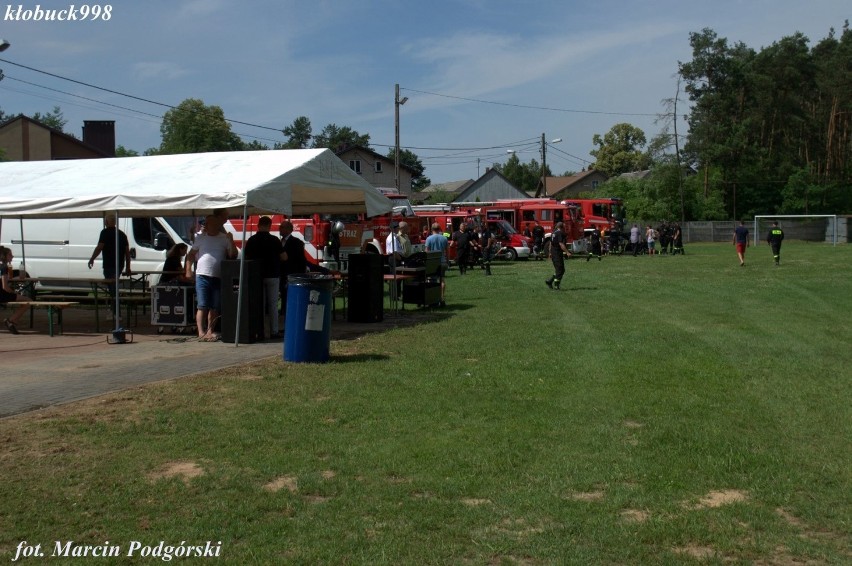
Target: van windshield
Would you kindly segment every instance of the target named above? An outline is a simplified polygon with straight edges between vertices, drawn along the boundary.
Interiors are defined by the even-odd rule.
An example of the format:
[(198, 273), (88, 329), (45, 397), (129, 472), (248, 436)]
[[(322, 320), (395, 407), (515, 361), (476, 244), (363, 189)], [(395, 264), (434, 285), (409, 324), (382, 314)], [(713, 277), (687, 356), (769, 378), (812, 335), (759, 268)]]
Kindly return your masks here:
[(199, 218), (192, 216), (176, 216), (174, 217), (164, 217), (163, 220), (183, 239), (185, 243), (191, 244), (194, 239), (194, 235), (200, 230)]

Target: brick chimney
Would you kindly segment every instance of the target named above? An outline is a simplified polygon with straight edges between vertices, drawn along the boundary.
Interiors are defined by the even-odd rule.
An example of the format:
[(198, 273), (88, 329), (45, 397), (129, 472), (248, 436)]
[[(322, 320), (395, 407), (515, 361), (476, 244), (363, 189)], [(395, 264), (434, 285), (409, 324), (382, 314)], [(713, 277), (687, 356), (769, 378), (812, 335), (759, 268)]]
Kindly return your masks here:
[(115, 121), (84, 121), (83, 132), (83, 142), (99, 149), (111, 157), (115, 156)]

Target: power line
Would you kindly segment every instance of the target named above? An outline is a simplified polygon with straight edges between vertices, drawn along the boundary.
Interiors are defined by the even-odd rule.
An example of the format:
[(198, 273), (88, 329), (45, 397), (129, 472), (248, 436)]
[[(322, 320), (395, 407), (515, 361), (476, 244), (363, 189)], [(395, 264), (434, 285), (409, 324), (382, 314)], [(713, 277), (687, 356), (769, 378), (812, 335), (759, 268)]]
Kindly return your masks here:
[[(22, 68), (56, 78), (84, 86), (147, 103), (172, 109), (176, 109), (175, 106), (124, 93), (66, 77), (7, 60), (0, 58), (0, 61)], [(240, 121), (227, 118), (223, 119), (233, 123), (282, 133), (281, 129)]]
[(656, 117), (662, 115), (659, 113), (637, 113), (615, 112), (598, 111), (544, 107), (492, 101), (444, 94), (399, 87), (401, 91), (402, 89), (410, 92), (435, 96), (478, 103), (512, 107), (518, 108), (559, 112), (605, 115), (628, 116), (652, 116)]

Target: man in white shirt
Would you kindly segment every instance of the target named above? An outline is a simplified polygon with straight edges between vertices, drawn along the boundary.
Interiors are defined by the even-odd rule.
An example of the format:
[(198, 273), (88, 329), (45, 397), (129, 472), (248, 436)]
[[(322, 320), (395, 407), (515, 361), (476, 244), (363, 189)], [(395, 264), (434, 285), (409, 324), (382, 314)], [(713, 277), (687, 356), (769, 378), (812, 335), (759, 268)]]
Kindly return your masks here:
[(204, 230), (197, 235), (186, 259), (186, 277), (192, 277), (192, 265), (196, 262), (195, 275), (198, 308), (196, 314), (196, 320), (199, 339), (206, 341), (215, 341), (219, 338), (214, 331), (216, 321), (221, 313), (221, 262), (226, 259), (233, 259), (237, 257), (237, 251), (232, 234), (221, 232), (222, 221), (213, 214), (206, 217)]

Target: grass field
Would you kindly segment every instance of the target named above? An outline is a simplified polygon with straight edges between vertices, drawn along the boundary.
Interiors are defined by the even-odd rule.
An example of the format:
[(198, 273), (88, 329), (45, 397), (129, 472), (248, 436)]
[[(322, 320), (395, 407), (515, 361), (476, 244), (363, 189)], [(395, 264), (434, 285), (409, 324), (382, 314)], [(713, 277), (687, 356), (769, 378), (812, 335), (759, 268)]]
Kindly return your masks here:
[[(126, 555), (133, 540), (146, 545), (219, 544), (220, 561), (236, 564), (677, 564), (687, 563), (842, 564), (852, 563), (852, 327), (852, 247), (784, 242), (782, 265), (774, 268), (768, 247), (750, 248), (742, 269), (731, 245), (693, 245), (680, 257), (606, 257), (602, 262), (570, 260), (561, 292), (545, 287), (550, 262), (497, 264), (491, 278), (478, 271), (448, 276), (447, 306), (417, 325), (332, 344), (332, 363), (295, 365), (276, 360), (157, 385), (0, 421), (0, 561), (13, 560), (21, 541), (40, 545), (49, 558), (56, 542), (116, 546)], [(50, 563), (82, 563), (80, 558), (52, 558)], [(100, 564), (129, 562), (124, 558), (88, 560)]]

